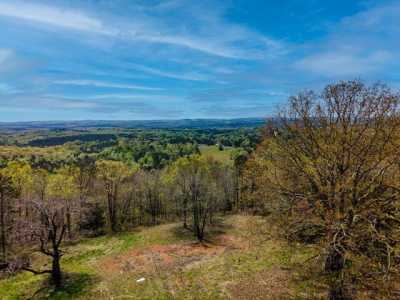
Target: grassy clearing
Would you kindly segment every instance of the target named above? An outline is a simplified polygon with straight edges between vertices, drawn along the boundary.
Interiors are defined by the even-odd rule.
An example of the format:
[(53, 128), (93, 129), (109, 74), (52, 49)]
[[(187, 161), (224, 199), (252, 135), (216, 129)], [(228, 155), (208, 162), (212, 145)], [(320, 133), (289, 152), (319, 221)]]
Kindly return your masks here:
[[(170, 224), (140, 229), (134, 232), (85, 240), (68, 247), (62, 265), (67, 273), (66, 287), (63, 291), (55, 292), (45, 286), (46, 278), (25, 273), (0, 281), (0, 299), (180, 299), (307, 299), (311, 296), (318, 296), (318, 288), (304, 279), (301, 264), (313, 255), (313, 248), (288, 244), (270, 236), (269, 228), (263, 220), (257, 217), (231, 216), (224, 219), (223, 223), (212, 231), (207, 238), (208, 242), (202, 245), (195, 242), (190, 233), (181, 229), (180, 224)], [(145, 278), (144, 282), (136, 282), (141, 277)]]
[(225, 162), (231, 161), (231, 154), (234, 148), (230, 147), (224, 147), (224, 150), (220, 150), (219, 151), (218, 146), (214, 145), (209, 146), (207, 145), (201, 145), (199, 146), (201, 154), (207, 157), (211, 157), (218, 161)]

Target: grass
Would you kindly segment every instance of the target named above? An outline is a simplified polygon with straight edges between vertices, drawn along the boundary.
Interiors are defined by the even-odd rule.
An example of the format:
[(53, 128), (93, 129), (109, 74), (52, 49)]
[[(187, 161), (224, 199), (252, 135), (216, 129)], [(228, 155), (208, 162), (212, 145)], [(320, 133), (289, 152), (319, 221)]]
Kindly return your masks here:
[[(245, 216), (229, 216), (224, 219), (223, 223), (212, 231), (207, 238), (209, 242), (204, 245), (196, 244), (191, 234), (181, 228), (180, 224), (169, 224), (148, 228), (142, 228), (133, 232), (84, 240), (66, 248), (67, 252), (61, 263), (66, 275), (66, 284), (63, 290), (54, 292), (46, 284), (46, 277), (22, 273), (0, 281), (0, 299), (144, 299), (305, 299), (312, 294), (318, 295), (318, 287), (305, 280), (299, 281), (302, 263), (313, 255), (313, 248), (296, 245), (290, 246), (284, 242), (269, 235), (269, 227), (261, 218)], [(137, 280), (143, 277), (145, 281), (138, 284)]]
[(227, 162), (233, 160), (231, 159), (231, 155), (233, 148), (231, 147), (224, 147), (224, 149), (219, 151), (218, 146), (214, 145), (208, 146), (210, 145), (200, 145), (200, 151), (202, 155), (214, 158), (216, 160), (223, 162)]

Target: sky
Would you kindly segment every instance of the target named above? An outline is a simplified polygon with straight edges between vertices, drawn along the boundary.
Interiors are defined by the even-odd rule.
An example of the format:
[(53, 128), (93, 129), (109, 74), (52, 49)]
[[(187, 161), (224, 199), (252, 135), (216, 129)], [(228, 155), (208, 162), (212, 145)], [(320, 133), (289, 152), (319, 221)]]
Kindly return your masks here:
[(188, 0), (0, 0), (0, 121), (87, 120), (128, 120), (208, 118), (270, 117), (282, 106), (290, 96), (306, 89), (320, 90), (327, 84), (349, 79), (360, 79), (368, 83), (379, 81), (386, 83), (396, 91), (400, 86), (400, 1), (366, 0)]

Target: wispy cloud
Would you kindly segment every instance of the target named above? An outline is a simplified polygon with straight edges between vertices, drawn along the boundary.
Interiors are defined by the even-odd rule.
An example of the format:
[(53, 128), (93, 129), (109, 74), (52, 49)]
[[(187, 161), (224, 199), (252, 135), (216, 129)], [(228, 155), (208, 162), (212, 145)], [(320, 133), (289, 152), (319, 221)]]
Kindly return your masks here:
[(381, 51), (378, 50), (364, 55), (361, 53), (353, 53), (349, 51), (326, 52), (307, 57), (296, 63), (295, 66), (300, 69), (312, 71), (314, 73), (326, 76), (327, 77), (340, 77), (365, 75), (383, 68), (393, 59), (393, 55), (388, 51), (383, 50)]
[(349, 30), (355, 29), (358, 30), (363, 30), (371, 32), (378, 32), (387, 34), (390, 33), (399, 33), (400, 31), (399, 23), (400, 5), (398, 1), (392, 1), (386, 2), (382, 1), (377, 5), (373, 6), (368, 9), (362, 11), (352, 16), (347, 17), (342, 20), (341, 25), (349, 28)]
[[(62, 111), (66, 113), (72, 113), (74, 117), (71, 119), (79, 119), (76, 114), (78, 112), (84, 112), (97, 115), (101, 114), (110, 117), (123, 113), (127, 118), (138, 117), (142, 119), (150, 119), (157, 118), (161, 119), (168, 118), (178, 118), (184, 111), (180, 108), (176, 108), (168, 104), (162, 105), (141, 101), (134, 101), (136, 102), (122, 100), (106, 101), (97, 101), (94, 99), (83, 99), (83, 97), (66, 97), (55, 95), (20, 94), (5, 97), (0, 94), (0, 112), (8, 109), (12, 109), (19, 112), (30, 111)], [(12, 106), (7, 106), (10, 100), (15, 104)], [(59, 119), (52, 115), (49, 119)], [(31, 117), (25, 120), (33, 120)]]
[(166, 71), (155, 68), (142, 65), (134, 64), (128, 64), (135, 69), (149, 74), (158, 76), (163, 77), (177, 79), (181, 80), (198, 81), (207, 81), (210, 79), (207, 75), (195, 72), (176, 72)]
[(201, 39), (191, 36), (177, 36), (164, 34), (162, 35), (143, 33), (145, 34), (139, 34), (133, 31), (132, 38), (152, 43), (156, 43), (173, 45), (187, 48), (203, 52), (207, 54), (219, 56), (227, 58), (242, 59), (249, 59), (260, 58), (253, 53), (249, 53), (246, 55), (243, 50), (234, 48), (215, 41), (209, 40), (208, 43), (205, 39)]
[(136, 100), (145, 101), (147, 100), (156, 101), (160, 100), (165, 101), (170, 101), (179, 99), (179, 97), (172, 95), (149, 94), (99, 94), (101, 95), (97, 95), (87, 96), (88, 99), (97, 100), (113, 100), (117, 99), (130, 100)]
[[(305, 88), (318, 89), (329, 82), (356, 77), (369, 81), (382, 80), (398, 88), (400, 80), (400, 9), (399, 0), (369, 1), (369, 6), (349, 3), (334, 11), (326, 1), (288, 1), (281, 7), (288, 7), (287, 14), (274, 16), (275, 5), (266, 0), (256, 4), (235, 0), (230, 1), (196, 0), (113, 1), (45, 0), (0, 0), (0, 113), (14, 109), (41, 112), (40, 118), (47, 119), (50, 109), (57, 111), (60, 117), (73, 118), (77, 115), (98, 118), (119, 117), (158, 118), (164, 115), (183, 117), (261, 116), (286, 100), (287, 96)], [(13, 118), (20, 118), (21, 114), (15, 113)]]
[[(34, 67), (35, 63), (19, 56), (13, 50), (6, 48), (0, 48), (0, 80), (5, 80), (8, 78), (13, 76), (18, 73), (23, 76), (17, 78), (22, 78), (30, 73), (31, 69)], [(1, 29), (0, 32), (1, 34)]]
[[(280, 42), (251, 31), (245, 27), (234, 25), (224, 21), (220, 15), (211, 13), (206, 10), (197, 12), (198, 15), (211, 14), (208, 18), (189, 19), (189, 22), (196, 23), (197, 30), (183, 30), (180, 22), (163, 22), (157, 17), (151, 15), (151, 11), (136, 10), (136, 17), (116, 22), (111, 22), (116, 16), (109, 16), (108, 20), (102, 19), (97, 16), (90, 16), (86, 13), (79, 11), (34, 3), (18, 2), (0, 2), (0, 16), (9, 17), (35, 22), (67, 29), (102, 35), (121, 40), (137, 41), (155, 44), (162, 44), (180, 47), (197, 51), (210, 55), (238, 59), (258, 59), (266, 55), (272, 55), (284, 49)], [(209, 30), (205, 30), (208, 26), (212, 26)], [(202, 9), (197, 6), (193, 9)], [(54, 30), (53, 26), (48, 28)]]
[[(205, 109), (219, 108), (212, 113), (218, 114), (218, 113), (237, 110), (238, 113), (241, 107), (265, 106), (266, 102), (270, 106), (275, 106), (289, 96), (286, 92), (278, 91), (274, 90), (233, 88), (225, 88), (209, 89), (192, 93), (187, 99)], [(258, 115), (264, 112), (254, 111), (252, 115)]]
[(26, 2), (12, 1), (14, 2), (0, 2), (0, 16), (11, 17), (36, 22), (43, 23), (48, 25), (61, 27), (69, 29), (106, 34), (113, 34), (115, 33), (104, 28), (100, 20), (88, 16), (80, 12), (67, 9), (63, 9), (44, 5)]
[[(0, 95), (0, 103), (3, 108), (18, 108), (33, 109), (31, 108), (40, 109), (66, 109), (70, 110), (89, 109), (94, 109), (97, 105), (96, 103), (75, 98), (70, 98), (55, 96), (47, 95), (29, 94), (23, 93), (19, 93), (14, 95), (8, 95), (4, 96)], [(6, 105), (12, 100), (13, 105)]]
[[(400, 41), (399, 37), (400, 29), (400, 2), (391, 2), (389, 3), (384, 3), (373, 6), (352, 16), (345, 17), (339, 23), (332, 26), (329, 34), (319, 41), (307, 45), (307, 55), (293, 64), (295, 68), (310, 72), (326, 77), (341, 78), (345, 78), (350, 76), (368, 78), (374, 75), (383, 74), (385, 69), (391, 66), (399, 65), (400, 54), (397, 50), (400, 46)], [(386, 78), (388, 74), (384, 74), (381, 79)]]
[(1, 67), (1, 66), (5, 64), (7, 62), (8, 62), (11, 57), (12, 57), (13, 53), (10, 49), (0, 49), (0, 69)]
[(0, 47), (0, 74), (8, 72), (12, 69), (18, 64), (18, 60), (15, 55), (14, 51), (13, 51), (10, 49), (1, 49)]
[(112, 82), (108, 82), (92, 80), (56, 80), (58, 81), (53, 81), (53, 84), (60, 85), (65, 85), (86, 86), (100, 87), (107, 88), (124, 89), (137, 90), (154, 91), (158, 91), (162, 90), (162, 88), (150, 87), (137, 85), (121, 84), (116, 83)]

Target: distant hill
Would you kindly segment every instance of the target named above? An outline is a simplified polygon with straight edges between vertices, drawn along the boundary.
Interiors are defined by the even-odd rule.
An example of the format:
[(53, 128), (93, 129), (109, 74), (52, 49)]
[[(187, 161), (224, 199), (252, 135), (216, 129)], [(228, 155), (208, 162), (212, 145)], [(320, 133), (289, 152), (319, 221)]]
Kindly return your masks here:
[(158, 129), (231, 129), (247, 127), (260, 127), (264, 125), (266, 119), (260, 118), (238, 118), (236, 119), (191, 119), (169, 120), (141, 120), (123, 121), (101, 120), (75, 121), (51, 121), (19, 122), (0, 122), (0, 130), (19, 130), (17, 131), (44, 129), (65, 129), (81, 129), (104, 128), (117, 128)]

